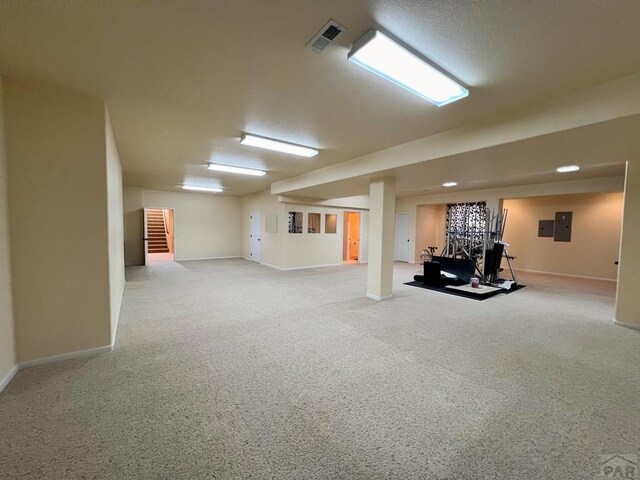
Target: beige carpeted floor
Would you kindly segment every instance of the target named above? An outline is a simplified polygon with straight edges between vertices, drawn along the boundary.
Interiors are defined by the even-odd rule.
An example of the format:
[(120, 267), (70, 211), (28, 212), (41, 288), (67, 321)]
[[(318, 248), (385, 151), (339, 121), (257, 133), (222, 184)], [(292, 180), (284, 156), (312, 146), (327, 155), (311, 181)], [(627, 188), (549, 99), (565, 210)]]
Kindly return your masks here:
[(599, 476), (601, 454), (637, 454), (640, 444), (640, 332), (612, 325), (614, 284), (537, 275), (522, 276), (528, 288), (480, 302), (401, 285), (415, 274), (416, 265), (396, 265), (394, 299), (379, 303), (364, 298), (366, 267), (358, 265), (282, 273), (241, 259), (167, 264), (129, 269), (116, 351), (89, 359), (69, 361), (21, 371), (0, 397), (0, 478), (57, 479), (269, 479), (438, 479), (590, 479)]

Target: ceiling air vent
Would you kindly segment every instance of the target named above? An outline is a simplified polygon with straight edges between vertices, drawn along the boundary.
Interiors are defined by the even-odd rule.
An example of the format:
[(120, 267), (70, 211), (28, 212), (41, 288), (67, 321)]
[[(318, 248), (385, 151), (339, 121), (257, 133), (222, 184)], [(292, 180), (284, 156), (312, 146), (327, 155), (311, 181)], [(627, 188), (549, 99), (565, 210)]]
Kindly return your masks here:
[(322, 28), (306, 45), (317, 53), (323, 53), (328, 47), (346, 28), (342, 25), (331, 19), (322, 27)]

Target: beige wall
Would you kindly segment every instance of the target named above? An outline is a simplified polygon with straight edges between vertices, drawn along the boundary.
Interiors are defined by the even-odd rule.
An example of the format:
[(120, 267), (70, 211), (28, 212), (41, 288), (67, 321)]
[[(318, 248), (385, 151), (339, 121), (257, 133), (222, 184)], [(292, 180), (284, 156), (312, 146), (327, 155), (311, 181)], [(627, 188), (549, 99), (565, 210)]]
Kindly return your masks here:
[(122, 189), (122, 169), (117, 147), (108, 113), (105, 108), (106, 169), (107, 189), (108, 251), (109, 259), (109, 277), (111, 324), (111, 345), (115, 342), (120, 310), (125, 283), (124, 260), (123, 194)]
[(454, 203), (486, 201), (489, 208), (499, 208), (502, 198), (523, 198), (569, 194), (608, 192), (621, 192), (624, 187), (624, 178), (620, 177), (557, 182), (551, 183), (526, 185), (483, 190), (476, 190), (459, 192), (454, 189), (449, 192), (435, 194), (403, 197), (398, 198), (396, 202), (396, 213), (410, 213), (410, 251), (414, 257), (410, 262), (419, 262), (419, 252), (420, 246), (416, 242), (416, 223), (418, 206)]
[(417, 262), (419, 263), (421, 252), (431, 246), (437, 246), (436, 254), (441, 252), (445, 245), (446, 211), (446, 205), (420, 205), (417, 207), (416, 220), (416, 238), (414, 255)]
[[(614, 263), (617, 259), (622, 209), (622, 193), (575, 194), (532, 197), (520, 199), (503, 200), (503, 207), (509, 210), (504, 240), (510, 244), (509, 253), (517, 257), (514, 263), (516, 268), (564, 274), (611, 279), (616, 279), (617, 269)], [(421, 250), (429, 245), (438, 245), (438, 253), (445, 245), (446, 205), (418, 205), (416, 216), (416, 242), (415, 257), (418, 262)], [(554, 242), (552, 238), (541, 238), (537, 236), (538, 221), (544, 219), (554, 219), (556, 211), (573, 211), (573, 237), (570, 243)], [(469, 201), (461, 196), (459, 201)]]
[(241, 257), (242, 249), (240, 244), (241, 226), (240, 216), (241, 202), (240, 197), (222, 196), (198, 193), (153, 191), (130, 187), (124, 187), (124, 208), (125, 252), (127, 265), (140, 265), (144, 263), (143, 226), (143, 208), (163, 208), (174, 209), (175, 258), (177, 261), (202, 258)]
[(16, 81), (5, 83), (5, 127), (8, 165), (12, 275), (17, 358), (21, 362), (111, 345), (111, 309), (109, 275), (109, 250), (105, 126), (105, 108), (102, 100), (62, 88)]
[(143, 218), (143, 192), (142, 188), (132, 187), (123, 187), (124, 235), (124, 243), (125, 265), (144, 265), (144, 244), (142, 239), (144, 235)]
[[(287, 228), (287, 218), (284, 212), (284, 205), (278, 202), (276, 197), (271, 195), (265, 190), (254, 194), (246, 195), (241, 198), (241, 235), (242, 257), (250, 259), (250, 216), (252, 211), (260, 211), (261, 215), (261, 262), (268, 265), (275, 266), (280, 266), (284, 247), (282, 231)], [(276, 215), (278, 231), (277, 233), (266, 232), (265, 226), (266, 216)]]
[[(279, 230), (278, 234), (284, 248), (281, 261), (277, 266), (283, 268), (294, 268), (318, 265), (333, 265), (342, 263), (343, 251), (343, 226), (344, 211), (332, 208), (295, 204), (283, 204), (283, 214), (282, 222), (279, 221)], [(290, 212), (303, 212), (303, 234), (288, 234), (288, 213)], [(321, 234), (315, 234), (307, 233), (308, 213), (321, 213)], [(325, 214), (338, 214), (337, 232), (333, 234), (325, 234)]]
[(9, 219), (7, 198), (6, 160), (4, 134), (4, 115), (2, 81), (0, 78), (0, 384), (11, 373), (16, 361), (15, 354), (13, 316), (11, 286), (11, 276), (9, 242)]
[(175, 250), (175, 260), (185, 260), (199, 258), (210, 258), (242, 256), (239, 240), (241, 228), (240, 223), (240, 197), (218, 196), (210, 194), (154, 191), (143, 190), (143, 202), (145, 208), (174, 208)]
[[(504, 200), (504, 208), (508, 209), (508, 218), (505, 230), (504, 240), (511, 244), (508, 252), (516, 257), (514, 268), (616, 280), (617, 268), (615, 263), (618, 259), (622, 213), (622, 193), (593, 194), (570, 195)], [(571, 242), (556, 242), (552, 238), (538, 237), (538, 220), (554, 220), (555, 212), (568, 211), (573, 212)]]
[[(257, 210), (261, 211), (261, 262), (267, 265), (285, 269), (327, 265), (341, 264), (343, 253), (343, 217), (345, 209), (329, 207), (322, 205), (310, 205), (298, 203), (281, 203), (276, 196), (272, 196), (267, 190), (255, 194), (242, 196), (242, 237), (243, 257), (250, 258), (250, 226), (249, 221), (251, 212)], [(361, 225), (361, 254), (360, 262), (364, 264), (367, 260), (368, 246), (368, 211), (361, 211), (360, 219)], [(288, 211), (303, 212), (303, 234), (288, 234)], [(307, 234), (308, 213), (321, 213), (321, 234)], [(326, 214), (338, 214), (337, 230), (335, 234), (324, 234)], [(266, 215), (278, 215), (278, 233), (265, 232)]]
[(638, 272), (640, 272), (640, 157), (627, 163), (624, 199), (624, 215), (620, 248), (620, 264), (616, 302), (615, 318), (617, 322), (640, 329), (640, 298), (638, 284)]

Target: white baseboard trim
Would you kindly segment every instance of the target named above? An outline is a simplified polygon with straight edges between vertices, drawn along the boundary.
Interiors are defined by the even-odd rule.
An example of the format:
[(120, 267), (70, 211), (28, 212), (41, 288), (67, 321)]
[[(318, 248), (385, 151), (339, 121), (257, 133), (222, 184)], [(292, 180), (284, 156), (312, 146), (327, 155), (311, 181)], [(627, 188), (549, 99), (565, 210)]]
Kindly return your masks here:
[(583, 279), (603, 281), (612, 282), (617, 282), (617, 279), (611, 279), (599, 277), (586, 276), (569, 274), (562, 273), (533, 270), (529, 269), (515, 268), (516, 273), (519, 272), (523, 272), (549, 275), (567, 277)]
[(329, 267), (342, 266), (343, 264), (341, 261), (340, 263), (324, 264), (307, 266), (291, 267), (282, 268), (283, 271), (290, 271), (301, 270), (317, 268), (324, 268)]
[(640, 330), (640, 324), (631, 323), (614, 320), (614, 324), (620, 326), (627, 328), (638, 330)]
[[(258, 263), (264, 266), (275, 269), (280, 271), (284, 271), (284, 269), (280, 267), (270, 264), (263, 262), (255, 262)], [(249, 259), (247, 259), (250, 261), (253, 261)]]
[(281, 271), (293, 271), (310, 269), (317, 268), (324, 268), (329, 267), (342, 266), (342, 263), (323, 264), (317, 265), (304, 266), (294, 267), (281, 267), (270, 264), (264, 262), (260, 262), (261, 265)]
[(367, 298), (377, 301), (383, 301), (392, 298), (393, 295), (384, 296), (384, 297), (379, 296), (368, 293), (366, 295)]
[(244, 258), (246, 257), (238, 256), (221, 256), (219, 257), (197, 257), (191, 258), (175, 259), (175, 263), (176, 262), (195, 261), (210, 260), (233, 259), (239, 259)]
[(113, 345), (107, 345), (105, 346), (83, 350), (36, 359), (18, 363), (17, 368), (21, 369), (53, 363), (65, 360), (88, 357), (112, 351), (114, 347)]
[(0, 394), (4, 389), (11, 381), (14, 377), (18, 371), (18, 366), (14, 365), (4, 377), (0, 381)]
[(269, 265), (270, 264), (263, 264), (262, 262), (253, 260), (251, 257), (240, 257), (238, 258), (242, 258), (248, 261), (253, 263), (260, 264), (267, 266), (269, 266), (273, 268), (277, 268), (277, 267)]

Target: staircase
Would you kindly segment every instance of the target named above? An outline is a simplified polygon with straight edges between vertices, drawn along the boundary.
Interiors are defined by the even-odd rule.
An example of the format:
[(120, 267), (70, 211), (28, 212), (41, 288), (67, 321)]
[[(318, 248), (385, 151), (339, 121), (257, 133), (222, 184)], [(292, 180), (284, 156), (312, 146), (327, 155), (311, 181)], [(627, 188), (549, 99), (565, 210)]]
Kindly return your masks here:
[(162, 209), (147, 209), (147, 227), (148, 249), (148, 253), (168, 253), (169, 251), (167, 239), (164, 215)]

